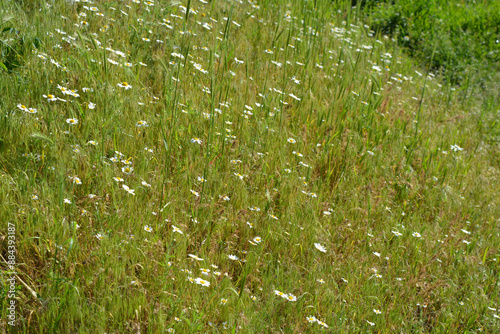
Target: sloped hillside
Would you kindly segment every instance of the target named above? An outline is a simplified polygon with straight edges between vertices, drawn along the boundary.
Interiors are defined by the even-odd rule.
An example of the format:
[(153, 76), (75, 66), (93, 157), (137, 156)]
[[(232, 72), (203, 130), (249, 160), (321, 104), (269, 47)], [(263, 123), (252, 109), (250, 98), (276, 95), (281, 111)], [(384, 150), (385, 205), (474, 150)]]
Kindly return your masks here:
[(328, 1), (138, 1), (69, 1), (5, 1), (0, 4), (0, 37), (2, 44), (0, 83), (0, 250), (2, 266), (2, 330), (30, 333), (182, 333), (451, 332), (498, 332), (499, 218), (498, 201), (499, 185), (498, 114), (477, 103), (470, 90), (445, 84), (439, 76), (414, 64), (388, 37), (376, 35), (350, 11), (339, 11)]

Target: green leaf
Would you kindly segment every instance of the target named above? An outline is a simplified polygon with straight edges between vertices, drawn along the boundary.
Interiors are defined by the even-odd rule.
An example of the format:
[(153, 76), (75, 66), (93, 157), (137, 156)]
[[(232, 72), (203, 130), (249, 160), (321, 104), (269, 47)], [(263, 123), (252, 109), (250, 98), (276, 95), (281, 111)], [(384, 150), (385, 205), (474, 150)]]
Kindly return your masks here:
[(40, 38), (36, 37), (33, 39), (33, 43), (34, 47), (38, 49), (42, 44), (42, 42)]
[(72, 237), (69, 241), (68, 240), (69, 245), (66, 256), (68, 256), (73, 247), (74, 242)]
[(482, 263), (484, 266), (486, 259), (489, 249), (489, 247), (487, 247), (482, 258)]

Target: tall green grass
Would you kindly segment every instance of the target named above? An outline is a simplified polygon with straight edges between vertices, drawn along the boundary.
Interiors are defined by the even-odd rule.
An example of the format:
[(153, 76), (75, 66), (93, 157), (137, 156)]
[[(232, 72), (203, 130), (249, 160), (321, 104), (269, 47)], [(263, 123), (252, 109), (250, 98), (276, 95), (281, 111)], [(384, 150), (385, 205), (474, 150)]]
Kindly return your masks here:
[[(7, 57), (15, 57), (0, 73), (0, 199), (0, 254), (5, 258), (7, 250), (7, 223), (16, 224), (17, 322), (13, 329), (2, 316), (2, 331), (33, 333), (186, 333), (209, 332), (267, 333), (336, 332), (497, 332), (498, 320), (498, 126), (495, 100), (480, 104), (469, 88), (447, 85), (428, 62), (420, 68), (394, 42), (372, 33), (354, 11), (339, 11), (329, 2), (230, 1), (166, 3), (158, 1), (32, 2), (10, 1), (0, 3), (1, 25), (11, 27), (1, 36)], [(7, 315), (7, 267), (2, 259), (1, 313)], [(49, 101), (49, 94), (67, 101)]]

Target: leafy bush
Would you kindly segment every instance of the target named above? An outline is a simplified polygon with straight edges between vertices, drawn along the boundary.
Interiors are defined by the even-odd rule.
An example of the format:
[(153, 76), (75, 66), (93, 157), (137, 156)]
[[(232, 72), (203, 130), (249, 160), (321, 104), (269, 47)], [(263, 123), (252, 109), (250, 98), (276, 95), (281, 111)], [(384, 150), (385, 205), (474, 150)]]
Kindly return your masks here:
[(11, 72), (15, 69), (23, 65), (26, 52), (29, 52), (31, 47), (38, 48), (42, 41), (36, 37), (28, 37), (14, 26), (12, 22), (13, 17), (11, 15), (10, 17), (0, 18), (0, 69), (2, 69)]
[(426, 64), (432, 58), (432, 67), (436, 70), (441, 70), (451, 82), (458, 83), (463, 82), (471, 70), (479, 71), (486, 77), (493, 69), (497, 72), (500, 59), (500, 2), (486, 1), (481, 2), (458, 0), (453, 1), (437, 0), (433, 1), (421, 0), (367, 0), (350, 2), (360, 7), (367, 21), (372, 29), (383, 34), (391, 35), (402, 45), (406, 47), (411, 55), (421, 59)]

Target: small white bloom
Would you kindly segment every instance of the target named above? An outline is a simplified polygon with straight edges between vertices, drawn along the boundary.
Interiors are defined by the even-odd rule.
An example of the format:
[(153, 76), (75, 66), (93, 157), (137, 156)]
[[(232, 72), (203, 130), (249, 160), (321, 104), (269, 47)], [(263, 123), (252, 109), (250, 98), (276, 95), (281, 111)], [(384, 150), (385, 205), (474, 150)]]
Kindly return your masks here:
[(122, 185), (123, 189), (124, 189), (130, 194), (135, 195), (134, 190), (135, 192), (135, 190), (128, 187), (128, 186), (124, 184)]
[(317, 319), (313, 316), (310, 316), (306, 317), (306, 318), (309, 323), (311, 323), (317, 322)]
[(70, 177), (70, 181), (71, 179), (73, 183), (79, 185), (83, 184), (82, 183), (80, 178), (76, 176), (72, 176), (74, 177)]
[(125, 90), (128, 90), (132, 88), (133, 87), (126, 82), (121, 82), (123, 83), (118, 83), (117, 85), (122, 88), (125, 88)]
[(133, 171), (133, 167), (129, 166), (126, 166), (121, 169), (123, 173), (127, 174), (131, 174)]
[(203, 286), (208, 287), (210, 286), (210, 282), (207, 281), (200, 278), (196, 278), (195, 281), (195, 283)]
[(188, 256), (198, 261), (203, 261), (203, 259), (198, 257), (198, 256), (192, 254), (188, 254)]
[(320, 244), (319, 243), (315, 243), (314, 245), (316, 249), (324, 253), (326, 253), (326, 248)]
[(319, 320), (316, 322), (320, 325), (321, 325), (326, 328), (329, 328), (329, 326), (325, 323)]
[(278, 290), (274, 290), (274, 293), (278, 296), (279, 296), (283, 298), (287, 298), (288, 296), (288, 295)]
[(173, 232), (177, 232), (178, 233), (183, 234), (183, 233), (180, 229), (173, 225), (172, 224)]

